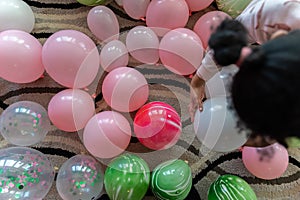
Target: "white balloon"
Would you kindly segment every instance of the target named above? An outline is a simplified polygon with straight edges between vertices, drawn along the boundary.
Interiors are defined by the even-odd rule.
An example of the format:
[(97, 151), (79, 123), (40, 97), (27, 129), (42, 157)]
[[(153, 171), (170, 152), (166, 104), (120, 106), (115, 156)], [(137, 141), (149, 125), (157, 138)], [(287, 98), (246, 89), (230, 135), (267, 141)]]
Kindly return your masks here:
[(248, 138), (246, 130), (240, 130), (238, 126), (238, 121), (235, 115), (234, 111), (228, 108), (228, 103), (226, 97), (215, 97), (207, 100), (203, 104), (203, 111), (201, 112), (197, 109), (194, 122), (194, 128), (197, 138), (207, 147), (211, 150), (219, 152), (229, 152), (234, 150), (240, 147), (245, 144)]
[(158, 37), (152, 29), (148, 27), (142, 26), (136, 26), (129, 31), (126, 38), (126, 46), (131, 56), (138, 60), (139, 61), (146, 64), (153, 64), (157, 63), (159, 59), (159, 55), (158, 51), (159, 47), (159, 41)]
[(216, 74), (210, 79), (206, 82), (205, 92), (206, 96), (206, 98), (209, 98), (223, 96), (230, 96), (230, 92), (232, 79), (239, 69), (236, 65), (230, 65), (225, 67), (224, 67)]
[(0, 0), (0, 32), (6, 30), (12, 30), (10, 29), (21, 30), (29, 33), (33, 30), (35, 22), (35, 18), (32, 10), (28, 4), (21, 0)]
[(118, 40), (114, 40), (109, 42), (101, 49), (100, 56), (100, 62), (101, 66), (105, 71), (109, 72), (119, 67), (124, 67), (128, 65), (129, 59), (128, 51), (124, 43)]

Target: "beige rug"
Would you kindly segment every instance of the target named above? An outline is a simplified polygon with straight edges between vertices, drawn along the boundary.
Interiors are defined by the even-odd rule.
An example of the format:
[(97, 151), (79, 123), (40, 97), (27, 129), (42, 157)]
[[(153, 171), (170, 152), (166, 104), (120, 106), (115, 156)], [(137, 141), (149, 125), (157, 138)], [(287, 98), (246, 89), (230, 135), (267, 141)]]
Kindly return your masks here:
[[(193, 176), (193, 187), (187, 199), (207, 199), (207, 192), (210, 185), (219, 175), (226, 174), (234, 174), (243, 178), (251, 185), (259, 199), (300, 199), (300, 149), (294, 148), (289, 149), (290, 158), (290, 162), (287, 170), (282, 177), (274, 180), (267, 181), (256, 178), (247, 172), (241, 161), (241, 152), (236, 152), (226, 153), (206, 152), (201, 150), (201, 145), (195, 137), (193, 129), (187, 111), (187, 106), (189, 102), (189, 80), (173, 74), (161, 66), (143, 66), (131, 59), (129, 66), (136, 66), (144, 74), (150, 84), (150, 94), (149, 101), (164, 101), (175, 107), (181, 117), (183, 125), (183, 133), (178, 143), (170, 149), (164, 151), (154, 152), (148, 150), (141, 146), (136, 138), (133, 138), (127, 150), (129, 152), (138, 154), (147, 161), (151, 169), (163, 161), (174, 158), (180, 158), (187, 161), (192, 168)], [(32, 34), (43, 43), (53, 33), (59, 30), (66, 29), (72, 29), (80, 31), (88, 35), (94, 40), (96, 44), (100, 45), (99, 41), (94, 37), (87, 27), (86, 19), (88, 11), (92, 8), (81, 5), (74, 0), (25, 0), (32, 8), (35, 14), (36, 20), (35, 28)], [(8, 105), (21, 100), (28, 100), (37, 102), (47, 108), (48, 103), (52, 96), (64, 88), (56, 83), (46, 74), (44, 78), (30, 84), (15, 84), (0, 80), (0, 101), (1, 113)], [(51, 160), (54, 164), (56, 172), (65, 160), (77, 154), (88, 154), (81, 142), (78, 133), (66, 133), (58, 130), (53, 126), (46, 139), (34, 148), (48, 155)], [(117, 16), (120, 24), (121, 34), (121, 41), (128, 30), (137, 25), (144, 25), (143, 21), (133, 20), (126, 15), (123, 10), (114, 3), (107, 6), (112, 9)], [(90, 94), (96, 94), (96, 101), (97, 111), (109, 109), (103, 101), (101, 94), (101, 82), (104, 76), (101, 72), (95, 82), (88, 88)], [(204, 11), (192, 14), (187, 27), (192, 28), (196, 20), (204, 13), (217, 8), (212, 5)], [(45, 199), (50, 200), (62, 199), (57, 194), (54, 184), (51, 190)], [(10, 146), (2, 138), (0, 142), (0, 147), (3, 148)], [(154, 199), (150, 191), (144, 199)], [(133, 114), (125, 116), (132, 121)], [(103, 195), (100, 199), (107, 199), (107, 195)], [(108, 161), (103, 161), (104, 164)]]

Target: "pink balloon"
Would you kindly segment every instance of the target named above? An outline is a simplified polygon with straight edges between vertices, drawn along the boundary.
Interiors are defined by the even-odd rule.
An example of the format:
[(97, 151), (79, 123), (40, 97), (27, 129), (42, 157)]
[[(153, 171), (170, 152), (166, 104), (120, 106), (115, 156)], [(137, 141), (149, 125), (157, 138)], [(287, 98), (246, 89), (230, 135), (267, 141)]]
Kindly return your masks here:
[(206, 49), (208, 45), (208, 41), (211, 35), (219, 25), (225, 18), (231, 18), (227, 13), (220, 11), (211, 11), (206, 13), (199, 18), (195, 24), (193, 29), (195, 33), (199, 36), (203, 44), (203, 47)]
[(119, 113), (112, 111), (104, 111), (97, 114), (90, 119), (86, 126), (84, 130), (83, 137), (83, 141), (84, 145), (90, 153), (96, 157), (101, 158), (111, 158), (116, 156), (122, 153), (126, 149), (129, 144), (131, 137), (131, 128), (129, 123), (127, 119)]
[(150, 4), (150, 0), (123, 0), (122, 3), (123, 3), (123, 7), (125, 11), (131, 18), (136, 19), (140, 19), (145, 17), (146, 16), (146, 12), (149, 4)]
[(95, 112), (95, 108), (93, 99), (87, 92), (77, 89), (67, 89), (58, 93), (52, 97), (48, 105), (48, 114), (51, 121), (57, 128), (64, 131), (71, 132), (77, 131), (84, 128), (89, 119), (93, 116)]
[(44, 71), (44, 67), (42, 63), (41, 55), (42, 51), (42, 46), (38, 40), (28, 33), (23, 31), (17, 30), (9, 30), (0, 32), (0, 74), (1, 78), (11, 82), (20, 83), (27, 83), (32, 82), (36, 80), (41, 77)]
[(159, 59), (159, 55), (158, 51), (159, 47), (159, 40), (157, 36), (153, 30), (147, 27), (143, 26), (136, 26), (129, 31), (126, 38), (126, 46), (131, 56), (137, 60), (143, 63), (152, 64), (157, 63)]
[(289, 157), (288, 152), (285, 147), (277, 143), (262, 148), (248, 147), (243, 147), (242, 154), (242, 159), (245, 166), (248, 170), (251, 173), (255, 176), (262, 179), (266, 179), (268, 180), (277, 178), (281, 176), (286, 170), (288, 166), (289, 161)]
[(196, 71), (196, 69), (200, 66), (203, 55), (203, 50), (202, 43), (200, 39), (197, 34), (190, 30), (186, 28), (179, 28), (170, 31), (162, 38), (160, 43), (159, 50), (159, 54), (161, 61), (167, 69), (177, 74), (182, 75), (187, 75), (191, 74)]
[(87, 23), (89, 28), (94, 35), (100, 40), (105, 41), (103, 42), (108, 42), (112, 40), (117, 40), (119, 37), (119, 24), (118, 20), (116, 16), (112, 10), (105, 6), (96, 6), (89, 11), (87, 18)]
[(128, 64), (129, 60), (128, 50), (127, 49), (124, 43), (118, 40), (115, 40), (108, 42), (102, 49), (100, 53), (100, 62), (101, 66), (105, 71), (109, 72), (116, 68), (120, 67), (121, 66), (125, 66)]
[(103, 82), (102, 89), (103, 96), (105, 101), (114, 109), (123, 112), (131, 112), (136, 110), (139, 108), (147, 101), (149, 93), (149, 89), (148, 84), (144, 76), (140, 72), (135, 69), (127, 67), (120, 67), (108, 73)]
[(149, 5), (146, 14), (146, 22), (147, 26), (152, 28), (153, 27), (155, 32), (160, 36), (164, 35), (167, 31), (177, 28), (183, 27), (187, 24), (189, 17), (189, 9), (187, 4), (185, 0), (152, 0)]
[(158, 150), (167, 149), (175, 145), (179, 138), (181, 134), (182, 127), (181, 126), (181, 120), (179, 115), (173, 107), (166, 103), (162, 102), (150, 102), (140, 108), (136, 115), (134, 119), (134, 131), (136, 136), (143, 145), (151, 149)]
[(97, 48), (93, 41), (86, 35), (78, 31), (72, 30), (63, 30), (55, 33), (50, 36), (46, 41), (43, 47), (42, 53), (42, 57), (43, 63), (47, 72), (55, 81), (64, 86), (71, 88), (83, 88), (91, 84), (95, 78), (98, 72), (99, 66), (99, 53)]
[(204, 9), (208, 7), (214, 0), (186, 0), (187, 3), (189, 7), (190, 11), (199, 11)]

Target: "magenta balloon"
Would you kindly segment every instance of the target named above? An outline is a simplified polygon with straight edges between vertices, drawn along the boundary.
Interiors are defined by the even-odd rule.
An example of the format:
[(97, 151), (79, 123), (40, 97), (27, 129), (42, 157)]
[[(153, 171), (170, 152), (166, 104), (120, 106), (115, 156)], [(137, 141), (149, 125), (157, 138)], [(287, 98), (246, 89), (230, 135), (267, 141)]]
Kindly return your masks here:
[(123, 0), (122, 3), (123, 3), (123, 7), (125, 11), (131, 18), (136, 19), (140, 19), (145, 17), (146, 16), (146, 12), (149, 4), (150, 4), (150, 0)]
[(100, 54), (100, 62), (101, 66), (105, 71), (109, 72), (121, 66), (127, 66), (129, 59), (128, 51), (124, 43), (118, 40), (113, 40), (104, 45), (103, 47)]
[(69, 132), (77, 131), (84, 128), (89, 119), (95, 114), (95, 110), (94, 101), (90, 95), (86, 92), (78, 89), (67, 89), (58, 93), (52, 97), (48, 105), (48, 114), (51, 121), (57, 128), (64, 131)]
[(38, 40), (28, 33), (23, 31), (17, 30), (9, 30), (0, 32), (0, 74), (1, 78), (11, 82), (20, 83), (27, 83), (32, 82), (36, 80), (41, 77), (44, 71), (44, 66), (43, 66), (41, 57), (42, 51), (42, 46)]
[(164, 35), (167, 31), (177, 28), (183, 27), (187, 24), (189, 17), (189, 9), (187, 4), (185, 0), (152, 0), (149, 5), (146, 14), (146, 23), (148, 27), (154, 27), (155, 32), (160, 36)]
[(94, 42), (85, 34), (75, 30), (63, 30), (55, 33), (48, 38), (45, 43), (43, 47), (42, 54), (43, 63), (48, 74), (57, 82), (62, 85), (66, 87), (73, 88), (83, 88), (91, 84), (95, 78), (98, 72), (99, 66), (99, 53), (97, 48)]
[(126, 46), (131, 56), (142, 63), (151, 64), (157, 63), (159, 59), (159, 55), (158, 51), (159, 47), (159, 41), (158, 37), (152, 29), (148, 27), (142, 26), (136, 26), (129, 31), (126, 38)]
[(190, 11), (199, 11), (204, 9), (208, 7), (214, 0), (186, 0), (187, 3), (189, 7)]
[(280, 177), (286, 170), (288, 166), (289, 161), (289, 157), (288, 152), (285, 147), (277, 143), (262, 148), (248, 147), (247, 146), (243, 147), (242, 154), (242, 159), (245, 166), (248, 170), (251, 173), (258, 178), (270, 180), (273, 179)]
[(122, 153), (126, 149), (129, 144), (131, 137), (131, 129), (130, 125), (128, 121), (124, 116), (119, 113), (112, 111), (103, 111), (93, 116), (89, 121), (86, 126), (84, 130), (83, 137), (83, 141), (84, 145), (91, 154), (96, 157), (101, 158), (111, 158), (116, 156)]
[(118, 111), (125, 112), (131, 112), (136, 110), (142, 106), (147, 100), (149, 95), (149, 89), (147, 81), (144, 76), (140, 72), (135, 69), (127, 67), (120, 67), (115, 69), (108, 74), (103, 81), (102, 90), (104, 100), (114, 109)]
[(99, 40), (103, 41), (108, 42), (112, 40), (117, 40), (119, 37), (119, 24), (118, 20), (116, 16), (112, 10), (105, 6), (96, 6), (89, 11), (87, 18), (87, 22), (88, 26), (91, 31)]
[(182, 75), (187, 75), (191, 74), (196, 71), (196, 69), (200, 66), (203, 55), (203, 50), (202, 43), (200, 39), (197, 34), (190, 30), (186, 28), (179, 28), (170, 31), (162, 38), (160, 43), (159, 50), (159, 54), (161, 61), (167, 69), (177, 74)]
[(206, 49), (208, 45), (208, 41), (212, 32), (214, 32), (214, 31), (225, 18), (231, 18), (229, 15), (224, 12), (220, 11), (211, 11), (206, 13), (199, 18), (195, 24), (193, 29), (195, 33), (199, 36), (203, 44), (203, 47)]

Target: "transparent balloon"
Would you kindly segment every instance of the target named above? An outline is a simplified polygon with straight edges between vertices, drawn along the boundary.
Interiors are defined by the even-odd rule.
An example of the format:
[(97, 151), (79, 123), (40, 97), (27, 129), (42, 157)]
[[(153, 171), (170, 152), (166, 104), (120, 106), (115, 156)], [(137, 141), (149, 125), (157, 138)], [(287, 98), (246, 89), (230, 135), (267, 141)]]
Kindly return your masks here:
[(46, 110), (44, 107), (37, 103), (29, 101), (21, 101), (13, 104), (4, 110), (0, 118), (0, 130), (3, 137), (10, 143), (21, 146), (27, 146), (36, 144), (43, 140), (48, 132), (50, 128), (50, 121)]
[(54, 171), (53, 167), (51, 163), (48, 159), (46, 155), (37, 150), (26, 147), (8, 147), (10, 148), (0, 149), (0, 178), (1, 182), (0, 187), (0, 199), (6, 200), (10, 199), (27, 200), (42, 200), (46, 196), (50, 189), (54, 180)]
[(61, 167), (58, 173), (56, 183), (56, 187), (58, 192), (62, 199), (66, 200), (77, 199), (85, 199), (90, 200), (95, 199), (100, 196), (103, 188), (103, 184), (104, 174), (101, 165), (95, 159), (90, 156), (86, 155), (76, 155), (67, 160)]

